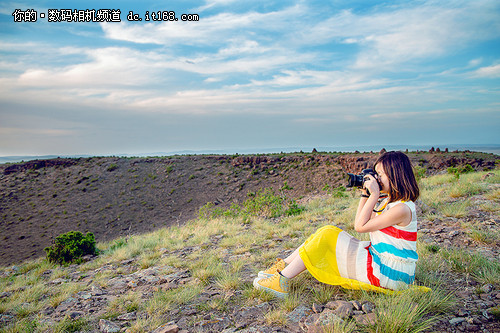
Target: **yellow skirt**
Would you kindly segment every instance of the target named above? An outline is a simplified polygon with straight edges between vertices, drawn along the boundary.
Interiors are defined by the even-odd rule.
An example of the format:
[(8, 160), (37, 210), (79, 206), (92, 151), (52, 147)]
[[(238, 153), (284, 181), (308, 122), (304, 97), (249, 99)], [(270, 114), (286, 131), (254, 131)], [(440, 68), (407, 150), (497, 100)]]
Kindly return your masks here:
[[(378, 285), (378, 278), (371, 267), (371, 255), (368, 249), (370, 245), (370, 241), (360, 241), (337, 227), (333, 226), (324, 226), (311, 235), (299, 249), (299, 254), (307, 269), (315, 279), (323, 283), (340, 286), (347, 289), (363, 290), (380, 292), (390, 294), (396, 291), (385, 288)], [(425, 292), (430, 290), (429, 288), (410, 285), (406, 285), (410, 288)]]

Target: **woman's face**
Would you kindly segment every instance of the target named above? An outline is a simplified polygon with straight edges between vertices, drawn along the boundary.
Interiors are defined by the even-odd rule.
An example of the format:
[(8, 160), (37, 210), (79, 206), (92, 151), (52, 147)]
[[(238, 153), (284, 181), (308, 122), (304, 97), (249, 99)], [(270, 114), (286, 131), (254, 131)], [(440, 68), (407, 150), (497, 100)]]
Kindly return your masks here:
[(387, 193), (389, 193), (390, 185), (389, 180), (381, 163), (380, 163), (375, 166), (375, 170), (378, 176), (378, 180), (380, 188), (380, 192)]

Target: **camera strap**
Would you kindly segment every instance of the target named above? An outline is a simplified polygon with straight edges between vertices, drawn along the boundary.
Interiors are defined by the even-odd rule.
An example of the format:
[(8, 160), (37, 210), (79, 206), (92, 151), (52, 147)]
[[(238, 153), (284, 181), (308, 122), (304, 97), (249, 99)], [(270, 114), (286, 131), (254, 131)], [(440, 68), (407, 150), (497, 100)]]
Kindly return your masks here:
[(374, 212), (378, 215), (382, 212), (383, 212), (386, 207), (387, 207), (388, 203), (389, 202), (388, 197), (384, 197), (385, 201), (385, 202), (382, 206), (380, 210), (378, 210), (374, 208), (373, 211)]

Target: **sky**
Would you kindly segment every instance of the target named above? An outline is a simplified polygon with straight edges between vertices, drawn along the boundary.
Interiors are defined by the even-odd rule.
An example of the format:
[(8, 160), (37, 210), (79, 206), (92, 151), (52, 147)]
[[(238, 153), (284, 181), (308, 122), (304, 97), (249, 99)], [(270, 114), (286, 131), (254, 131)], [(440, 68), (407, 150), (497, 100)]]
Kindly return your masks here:
[[(314, 1), (291, 0), (119, 1), (74, 1), (68, 9), (68, 1), (0, 1), (0, 155), (88, 154), (93, 155), (138, 154), (187, 150), (223, 150), (237, 152), (250, 149), (384, 145), (500, 144), (500, 2), (496, 0), (454, 1)], [(54, 22), (65, 17), (69, 8), (76, 14), (93, 11), (108, 14), (102, 22)], [(159, 12), (167, 19), (175, 17), (174, 21), (154, 21), (151, 14)], [(15, 22), (32, 19), (35, 10), (37, 22)], [(131, 21), (130, 10), (140, 21)]]

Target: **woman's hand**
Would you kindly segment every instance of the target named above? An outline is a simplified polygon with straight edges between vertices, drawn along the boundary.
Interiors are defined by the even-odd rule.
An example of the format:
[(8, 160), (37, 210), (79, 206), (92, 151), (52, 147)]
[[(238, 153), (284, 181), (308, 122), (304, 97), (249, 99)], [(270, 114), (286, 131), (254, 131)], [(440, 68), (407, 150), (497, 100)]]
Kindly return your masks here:
[(380, 187), (376, 178), (373, 176), (369, 174), (365, 176), (364, 187), (362, 188), (366, 189), (369, 194), (372, 195), (376, 196), (378, 198), (380, 195)]

